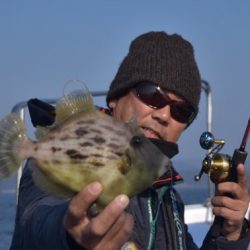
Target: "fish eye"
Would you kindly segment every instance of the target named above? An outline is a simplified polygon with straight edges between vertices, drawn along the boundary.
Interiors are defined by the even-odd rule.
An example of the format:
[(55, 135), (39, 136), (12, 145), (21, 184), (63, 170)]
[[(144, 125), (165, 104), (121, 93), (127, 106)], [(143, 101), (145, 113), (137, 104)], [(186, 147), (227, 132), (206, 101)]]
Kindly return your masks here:
[(142, 138), (138, 136), (133, 136), (130, 142), (131, 146), (137, 146), (141, 144), (142, 142)]

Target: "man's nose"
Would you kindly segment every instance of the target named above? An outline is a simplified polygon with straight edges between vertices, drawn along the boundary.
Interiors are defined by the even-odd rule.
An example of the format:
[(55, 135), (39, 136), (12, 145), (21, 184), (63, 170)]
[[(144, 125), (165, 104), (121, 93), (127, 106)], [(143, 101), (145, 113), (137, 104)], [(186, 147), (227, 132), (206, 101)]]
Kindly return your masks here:
[(171, 106), (167, 105), (162, 108), (158, 109), (154, 109), (152, 113), (152, 118), (157, 119), (160, 123), (165, 124), (169, 123), (169, 122), (171, 118), (170, 107)]

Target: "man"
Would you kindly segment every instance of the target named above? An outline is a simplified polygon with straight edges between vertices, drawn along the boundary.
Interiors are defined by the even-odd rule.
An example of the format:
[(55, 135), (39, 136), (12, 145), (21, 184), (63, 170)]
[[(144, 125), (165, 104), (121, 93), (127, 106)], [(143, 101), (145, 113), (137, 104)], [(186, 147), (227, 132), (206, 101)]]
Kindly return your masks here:
[[(78, 193), (71, 201), (67, 202), (47, 195), (34, 186), (27, 166), (22, 177), (16, 223), (16, 227), (11, 249), (122, 249), (198, 249), (188, 231), (184, 221), (184, 206), (177, 192), (173, 187), (181, 178), (173, 168), (166, 169), (166, 173), (149, 188), (140, 194), (130, 199), (122, 194), (115, 198), (101, 213), (94, 217), (90, 217), (87, 212), (92, 203), (96, 200), (102, 191), (101, 183), (94, 182)], [(128, 53), (122, 62), (114, 79), (111, 84), (107, 97), (107, 103), (114, 118), (127, 122), (135, 114), (139, 127), (146, 137), (150, 138), (170, 158), (178, 152), (177, 143), (182, 133), (193, 121), (197, 115), (201, 89), (201, 82), (198, 68), (195, 61), (193, 49), (191, 44), (178, 35), (169, 35), (164, 32), (149, 32), (138, 37), (132, 42)], [(201, 249), (247, 249), (250, 237), (248, 224), (244, 217), (248, 207), (248, 192), (246, 171), (241, 163), (237, 168), (238, 183), (230, 182), (220, 183), (217, 187), (216, 194), (212, 200), (214, 214), (223, 219), (218, 232), (212, 226), (205, 239)], [(227, 196), (229, 192), (231, 196)]]

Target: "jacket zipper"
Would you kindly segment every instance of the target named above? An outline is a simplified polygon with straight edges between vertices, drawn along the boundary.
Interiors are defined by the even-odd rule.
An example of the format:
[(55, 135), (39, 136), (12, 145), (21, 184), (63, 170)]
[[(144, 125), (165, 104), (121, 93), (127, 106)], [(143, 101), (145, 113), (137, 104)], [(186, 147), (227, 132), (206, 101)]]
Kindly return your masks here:
[(156, 211), (155, 216), (153, 215), (152, 202), (152, 191), (151, 191), (147, 200), (148, 211), (149, 215), (150, 231), (149, 240), (147, 248), (147, 250), (152, 250), (153, 248), (155, 238), (156, 226), (157, 221), (159, 214), (162, 202), (163, 202), (163, 197), (166, 192), (168, 188), (166, 186), (162, 188), (158, 194), (157, 210)]

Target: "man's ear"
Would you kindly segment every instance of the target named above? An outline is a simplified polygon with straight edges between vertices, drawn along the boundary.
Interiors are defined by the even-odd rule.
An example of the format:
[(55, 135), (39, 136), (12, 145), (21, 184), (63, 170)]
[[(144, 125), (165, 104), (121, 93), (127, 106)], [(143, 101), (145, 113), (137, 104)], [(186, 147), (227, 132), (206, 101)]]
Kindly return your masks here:
[(111, 110), (112, 110), (116, 107), (117, 101), (118, 100), (113, 100), (109, 102), (108, 105)]

